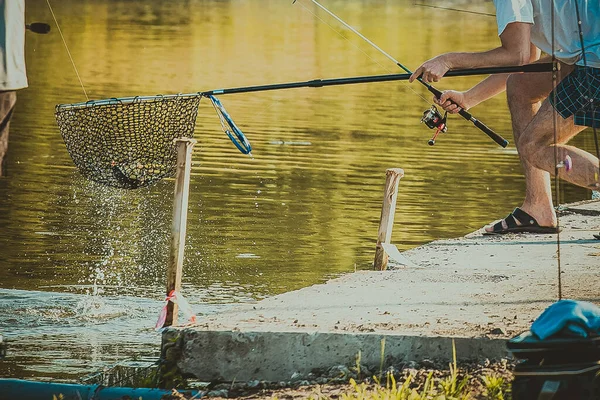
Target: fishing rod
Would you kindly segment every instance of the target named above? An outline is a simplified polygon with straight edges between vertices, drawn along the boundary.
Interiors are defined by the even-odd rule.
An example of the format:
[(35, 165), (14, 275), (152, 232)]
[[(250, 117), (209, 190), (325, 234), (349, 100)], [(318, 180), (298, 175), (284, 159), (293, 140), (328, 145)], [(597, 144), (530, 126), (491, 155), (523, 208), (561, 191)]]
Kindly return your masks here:
[(38, 34), (46, 34), (50, 32), (51, 28), (49, 24), (40, 22), (33, 22), (35, 23), (27, 24), (25, 25), (25, 29)]
[[(243, 154), (251, 154), (252, 147), (243, 133), (236, 125), (215, 95), (255, 92), (306, 87), (318, 87), (352, 84), (408, 80), (412, 73), (399, 74), (377, 75), (344, 78), (322, 79), (316, 79), (307, 81), (240, 87), (199, 92), (199, 94), (206, 97), (211, 101), (220, 120), (224, 132)], [(467, 76), (484, 74), (486, 75), (502, 73), (531, 72), (542, 72), (551, 71), (554, 65), (550, 63), (544, 63), (519, 66), (478, 68), (473, 69), (451, 70), (447, 72), (445, 76)], [(431, 110), (426, 111), (422, 119), (431, 129), (436, 128), (435, 136), (427, 143), (433, 145), (438, 134), (446, 131), (445, 118), (440, 121), (436, 115), (430, 116), (429, 121), (426, 114), (437, 112), (434, 106)], [(503, 138), (490, 130), (489, 136), (501, 146), (506, 147), (508, 142)]]
[[(86, 102), (71, 104), (64, 104), (56, 106), (57, 113), (67, 110), (74, 110), (92, 107), (122, 105), (149, 101), (156, 102), (184, 97), (207, 97), (212, 103), (218, 115), (224, 131), (238, 149), (244, 154), (250, 154), (252, 148), (242, 131), (238, 128), (221, 103), (215, 96), (220, 95), (266, 91), (310, 87), (318, 88), (328, 86), (333, 86), (353, 84), (396, 81), (408, 80), (412, 73), (375, 75), (339, 78), (322, 79), (274, 84), (260, 85), (219, 89), (187, 94), (125, 97), (100, 100), (90, 100)], [(460, 76), (485, 75), (504, 73), (531, 72), (542, 72), (551, 70), (552, 64), (538, 63), (519, 66), (474, 68), (475, 69), (449, 70), (445, 76)], [(497, 134), (495, 139), (500, 145), (507, 142)]]
[[(392, 74), (363, 76), (340, 78), (323, 79), (275, 84), (240, 87), (223, 89), (216, 89), (198, 93), (204, 96), (254, 92), (286, 89), (308, 87), (320, 87), (353, 84), (408, 80), (413, 73), (408, 72), (403, 74)], [(493, 67), (488, 67), (468, 69), (450, 70), (444, 76), (453, 77), (479, 75), (501, 74), (506, 73), (531, 72), (546, 72), (552, 70), (552, 63), (540, 63), (538, 64), (529, 64), (521, 66)], [(504, 140), (496, 134), (500, 140)]]
[[(424, 112), (421, 121), (425, 123), (429, 128), (437, 130), (434, 136), (429, 142), (430, 145), (433, 145), (438, 134), (446, 131), (446, 116), (442, 117), (436, 107), (433, 104), (430, 109)], [(408, 73), (413, 73), (409, 69), (378, 46), (321, 4), (315, 0), (311, 0), (313, 3), (326, 12), (347, 28), (353, 32), (393, 62), (399, 67)], [(463, 108), (457, 113), (466, 120), (471, 122), (478, 128), (498, 144), (503, 147), (508, 146), (508, 141), (496, 133), (486, 125)], [(427, 88), (438, 100), (441, 96), (442, 92), (418, 77), (417, 80)], [(297, 0), (292, 1), (294, 4)]]
[[(392, 81), (401, 81), (408, 80), (412, 74), (410, 73), (404, 73), (400, 74), (395, 74), (373, 75), (338, 78), (319, 79), (273, 84), (260, 85), (217, 89), (185, 94), (164, 95), (156, 96), (136, 96), (95, 100), (71, 104), (61, 104), (56, 107), (61, 109), (85, 108), (91, 106), (98, 106), (116, 104), (123, 104), (157, 98), (161, 98), (168, 99), (173, 97), (204, 96), (211, 96), (242, 93), (266, 91), (287, 89), (309, 87), (313, 87), (317, 88), (321, 87), (365, 83), (370, 83)], [(487, 67), (467, 69), (449, 70), (445, 76), (452, 77), (499, 74), (507, 73), (534, 72), (546, 72), (552, 70), (552, 63), (537, 63), (518, 66), (492, 67)]]
[(466, 13), (478, 15), (488, 16), (495, 17), (496, 15), (491, 13), (481, 12), (469, 10), (453, 8), (448, 7), (436, 6), (428, 4), (417, 3), (413, 3), (414, 6), (426, 7), (436, 9), (451, 11)]

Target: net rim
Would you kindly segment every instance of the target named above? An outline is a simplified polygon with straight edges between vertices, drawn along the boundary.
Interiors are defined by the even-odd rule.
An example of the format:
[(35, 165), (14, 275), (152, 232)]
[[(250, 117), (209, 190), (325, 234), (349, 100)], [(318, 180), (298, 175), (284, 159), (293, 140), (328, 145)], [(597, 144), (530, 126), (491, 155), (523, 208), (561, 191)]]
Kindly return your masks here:
[(169, 100), (181, 98), (185, 99), (201, 97), (205, 95), (204, 91), (194, 93), (165, 95), (141, 96), (133, 96), (117, 98), (109, 98), (98, 100), (90, 100), (85, 102), (66, 104), (59, 104), (55, 106), (56, 112), (94, 107), (100, 107), (118, 105), (125, 105), (137, 103), (149, 103)]

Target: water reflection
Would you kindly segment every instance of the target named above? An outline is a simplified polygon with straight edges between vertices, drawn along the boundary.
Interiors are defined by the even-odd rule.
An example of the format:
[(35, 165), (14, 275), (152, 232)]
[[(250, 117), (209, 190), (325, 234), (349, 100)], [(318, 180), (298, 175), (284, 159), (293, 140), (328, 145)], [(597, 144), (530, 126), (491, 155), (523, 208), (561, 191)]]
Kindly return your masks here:
[[(209, 102), (201, 102), (195, 134), (199, 142), (194, 151), (184, 277), (184, 293), (199, 314), (210, 312), (212, 305), (248, 301), (318, 283), (332, 276), (372, 266), (386, 167), (403, 167), (393, 241), (403, 250), (432, 240), (465, 234), (507, 213), (522, 200), (524, 185), (514, 147), (503, 150), (465, 121), (452, 117), (448, 133), (441, 136), (434, 147), (426, 145), (431, 132), (418, 122), (430, 96), (423, 88), (402, 83), (375, 84), (222, 96), (222, 102), (253, 145), (254, 159), (241, 155), (227, 139)], [(17, 343), (5, 376), (75, 376), (107, 362), (134, 354), (155, 354), (158, 340), (151, 330), (163, 296), (173, 189), (172, 180), (134, 191), (106, 188), (81, 179), (68, 155), (53, 118), (54, 104), (86, 101), (58, 34), (28, 37), (27, 52), (30, 86), (22, 95), (11, 128), (11, 147), (7, 160), (11, 175), (0, 182), (0, 307), (10, 311), (0, 319), (0, 329)], [(164, 94), (313, 79), (399, 72), (394, 66), (306, 2), (310, 12), (289, 2), (253, 1), (65, 0), (52, 4), (90, 98)], [(446, 18), (431, 18), (432, 11), (413, 7), (409, 1), (335, 1), (327, 5), (390, 54), (412, 67), (436, 53), (461, 49), (482, 50), (497, 42), (495, 21), (458, 13)], [(510, 126), (504, 99), (500, 96), (473, 110), (476, 116), (510, 139)], [(127, 314), (107, 312), (103, 323), (88, 322), (85, 302), (114, 302), (127, 309)], [(44, 0), (28, 0), (28, 19), (52, 21)], [(582, 199), (590, 193), (562, 185), (561, 202)], [(460, 78), (440, 83), (439, 88), (465, 89), (477, 78)], [(576, 145), (592, 149), (592, 137), (585, 134), (576, 139)], [(47, 337), (39, 353), (29, 348), (31, 342)], [(76, 364), (75, 359), (83, 354), (94, 354), (90, 363)]]

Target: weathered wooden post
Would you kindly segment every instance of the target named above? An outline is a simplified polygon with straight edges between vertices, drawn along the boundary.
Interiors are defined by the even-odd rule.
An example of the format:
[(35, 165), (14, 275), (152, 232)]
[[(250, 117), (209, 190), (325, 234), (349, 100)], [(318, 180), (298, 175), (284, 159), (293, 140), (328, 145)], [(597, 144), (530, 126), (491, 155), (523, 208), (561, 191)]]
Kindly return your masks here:
[(386, 180), (383, 203), (378, 234), (374, 263), (374, 269), (379, 270), (384, 270), (387, 268), (388, 256), (381, 244), (384, 243), (390, 243), (391, 238), (398, 192), (399, 181), (404, 175), (404, 171), (399, 168), (386, 169)]
[[(172, 224), (170, 253), (167, 274), (167, 296), (174, 290), (179, 292), (181, 287), (182, 271), (186, 231), (188, 203), (190, 174), (191, 174), (191, 158), (193, 147), (197, 141), (193, 139), (185, 138), (175, 140), (177, 155), (177, 168), (175, 186), (175, 193), (173, 207), (173, 219)], [(177, 323), (178, 306), (170, 300), (167, 305), (167, 312), (164, 326), (171, 326)]]

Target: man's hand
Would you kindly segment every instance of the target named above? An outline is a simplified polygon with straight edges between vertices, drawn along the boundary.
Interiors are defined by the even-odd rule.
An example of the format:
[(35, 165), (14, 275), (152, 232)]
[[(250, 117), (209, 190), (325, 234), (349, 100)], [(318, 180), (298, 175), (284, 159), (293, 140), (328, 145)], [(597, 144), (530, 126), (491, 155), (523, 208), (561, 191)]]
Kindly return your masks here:
[(444, 91), (439, 99), (434, 96), (433, 101), (440, 106), (447, 112), (452, 114), (456, 114), (462, 109), (468, 110), (469, 106), (466, 97), (465, 92), (460, 92), (452, 90)]
[(451, 67), (448, 62), (444, 53), (431, 59), (425, 62), (415, 70), (409, 79), (411, 83), (415, 80), (420, 76), (424, 82), (438, 82)]

